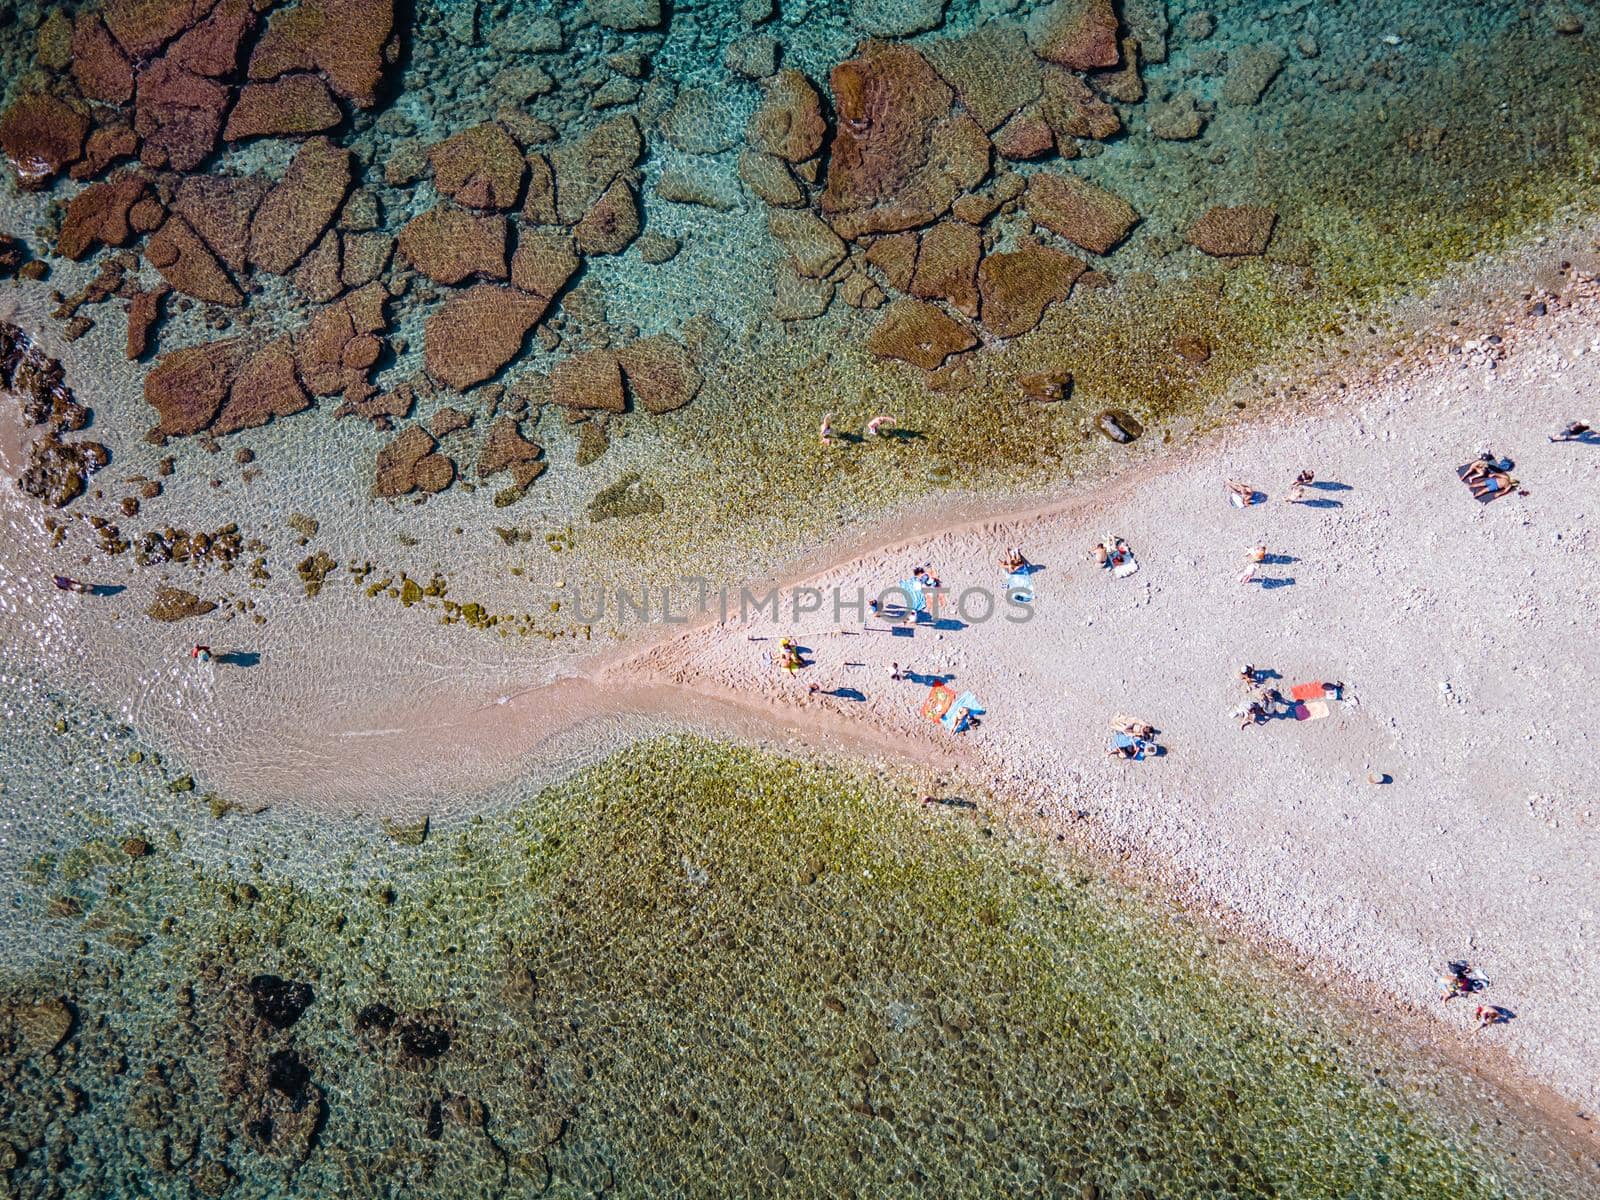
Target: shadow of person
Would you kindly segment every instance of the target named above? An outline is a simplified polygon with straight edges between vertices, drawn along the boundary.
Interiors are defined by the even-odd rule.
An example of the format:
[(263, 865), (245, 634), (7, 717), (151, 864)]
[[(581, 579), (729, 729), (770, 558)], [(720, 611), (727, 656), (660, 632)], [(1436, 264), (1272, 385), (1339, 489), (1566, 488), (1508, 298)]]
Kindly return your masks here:
[(260, 663), (260, 652), (233, 650), (235, 651), (214, 652), (212, 658), (215, 664), (246, 668), (254, 667)]

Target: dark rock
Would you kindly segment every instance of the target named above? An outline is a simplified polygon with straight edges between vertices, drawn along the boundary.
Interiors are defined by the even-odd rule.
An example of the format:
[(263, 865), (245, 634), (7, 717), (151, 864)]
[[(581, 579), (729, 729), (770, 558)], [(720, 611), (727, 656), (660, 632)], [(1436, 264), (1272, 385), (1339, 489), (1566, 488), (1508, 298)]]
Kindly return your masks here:
[(306, 409), (311, 402), (298, 378), (292, 340), (283, 336), (252, 353), (235, 375), (228, 398), (211, 427), (213, 433), (220, 435), (265, 425), (275, 417), (285, 417)]
[(358, 1031), (366, 1032), (373, 1031), (388, 1032), (395, 1024), (397, 1016), (393, 1009), (379, 1001), (365, 1005), (356, 1015), (356, 1027)]
[(248, 357), (248, 345), (238, 338), (201, 344), (165, 355), (144, 378), (144, 397), (159, 414), (158, 432), (167, 436), (186, 436), (196, 433), (210, 425), (227, 397), (235, 375)]
[(152, 619), (168, 623), (203, 615), (215, 610), (217, 605), (183, 589), (171, 587), (160, 587), (146, 613)]
[(180, 216), (170, 216), (157, 232), (150, 238), (145, 248), (145, 256), (175, 290), (207, 302), (236, 307), (244, 303), (242, 294), (205, 242)]
[(172, 210), (184, 219), (210, 248), (227, 269), (237, 277), (245, 270), (252, 218), (270, 187), (265, 181), (254, 176), (200, 175), (188, 177), (179, 182), (173, 199)]
[(294, 1025), (314, 999), (313, 989), (308, 983), (286, 980), (271, 974), (261, 974), (252, 978), (249, 984), (253, 1008), (256, 1015), (278, 1030), (285, 1030)]
[(268, 1060), (267, 1083), (272, 1090), (285, 1097), (293, 1104), (298, 1105), (303, 1101), (306, 1089), (310, 1081), (310, 1073), (294, 1049), (284, 1049), (273, 1052)]
[(85, 12), (80, 13), (75, 24), (72, 45), (72, 74), (85, 98), (112, 104), (125, 104), (134, 96), (134, 76), (132, 66), (97, 14)]
[(401, 1044), (406, 1053), (418, 1059), (430, 1059), (437, 1058), (448, 1050), (451, 1044), (451, 1037), (448, 1031), (441, 1026), (418, 1019), (409, 1019), (398, 1026), (398, 1033)]
[(141, 139), (140, 160), (150, 167), (189, 171), (200, 165), (216, 148), (229, 98), (228, 89), (213, 80), (182, 69), (164, 58), (142, 69), (137, 77), (133, 128)]
[(639, 234), (641, 223), (636, 195), (626, 181), (618, 179), (613, 182), (574, 228), (573, 233), (580, 251), (587, 255), (612, 255), (621, 253)]
[(119, 247), (127, 245), (135, 237), (129, 218), (130, 210), (149, 194), (148, 184), (141, 175), (124, 171), (107, 182), (90, 184), (69, 201), (56, 244), (57, 253), (74, 261), (80, 261), (88, 256), (97, 245)]

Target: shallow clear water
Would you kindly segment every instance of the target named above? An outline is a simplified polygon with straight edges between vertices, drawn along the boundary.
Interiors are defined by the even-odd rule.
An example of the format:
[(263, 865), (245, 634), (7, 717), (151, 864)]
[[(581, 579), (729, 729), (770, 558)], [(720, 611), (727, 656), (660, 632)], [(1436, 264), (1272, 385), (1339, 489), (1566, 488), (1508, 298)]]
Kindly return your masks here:
[[(1585, 6), (1127, 2), (1122, 16), (1144, 34), (1143, 99), (1118, 101), (1124, 134), (1003, 173), (1073, 172), (1126, 198), (1142, 217), (1133, 234), (1030, 334), (993, 337), (940, 377), (871, 356), (864, 343), (882, 313), (835, 300), (811, 320), (773, 315), (779, 247), (766, 205), (737, 182), (745, 127), (766, 86), (726, 65), (762, 38), (821, 87), (869, 28), (929, 26), (900, 40), (927, 51), (988, 21), (1025, 25), (1031, 4), (676, 3), (653, 31), (602, 30), (590, 5), (404, 4), (376, 103), (336, 126), (386, 236), (441, 200), (432, 175), (389, 168), (451, 134), (496, 116), (538, 148), (629, 112), (644, 132), (636, 182), (644, 235), (678, 241), (673, 257), (590, 254), (545, 323), (490, 385), (459, 393), (424, 379), (425, 323), (451, 293), (396, 262), (378, 388), (418, 385), (412, 424), (459, 407), (474, 424), (440, 439), (461, 478), (442, 495), (373, 500), (374, 456), (398, 431), (332, 415), (338, 398), (207, 446), (194, 437), (153, 444), (142, 382), (153, 361), (126, 362), (120, 300), (85, 305), (93, 326), (72, 339), (59, 303), (95, 278), (111, 251), (74, 264), (50, 252), (77, 181), (30, 193), (0, 184), (0, 232), (22, 237), (48, 277), (0, 282), (0, 312), (61, 361), (113, 463), (62, 518), (7, 487), (0, 503), (0, 986), (8, 998), (0, 1166), (19, 1195), (751, 1194), (1052, 1194), (1113, 1197), (1582, 1195), (1555, 1153), (1506, 1132), (1517, 1120), (1443, 1073), (1368, 1047), (1282, 977), (1161, 916), (1161, 904), (1054, 863), (967, 813), (907, 810), (909, 786), (688, 739), (641, 743), (599, 766), (594, 748), (541, 764), (539, 775), (583, 769), (556, 788), (469, 786), (482, 762), (430, 745), (432, 790), (414, 792), (406, 744), (355, 759), (347, 749), (412, 710), (471, 712), (566, 672), (611, 639), (573, 614), (573, 589), (689, 574), (739, 582), (941, 492), (1054, 489), (1127, 453), (1088, 432), (1097, 410), (1125, 408), (1148, 430), (1134, 452), (1235, 417), (1310, 357), (1383, 345), (1389, 308), (1461, 264), (1594, 209), (1597, 21)], [(691, 342), (705, 385), (685, 409), (574, 421), (550, 404), (523, 419), (550, 466), (515, 505), (473, 470), (500, 395), (571, 353), (657, 332)], [(2, 99), (73, 91), (61, 30), (97, 6), (0, 2)], [(296, 283), (260, 274), (245, 314), (181, 301), (158, 327), (159, 354), (231, 334), (300, 329), (315, 309)], [(91, 518), (140, 534), (238, 526), (256, 545), (238, 563), (154, 563), (105, 552)], [(1212, 205), (1271, 205), (1278, 223), (1265, 255), (1216, 259), (1185, 243), (1192, 222)], [(451, 812), (419, 848), (299, 806), (346, 787), (368, 812)], [(248, 984), (262, 973), (310, 982), (316, 999), (287, 1030), (260, 1023)], [(198, 170), (280, 176), (296, 145), (274, 137), (220, 148)], [(158, 584), (190, 588), (220, 608), (171, 627), (143, 616)], [(840, 430), (889, 412), (905, 438), (819, 447), (817, 422), (831, 411)], [(597, 495), (634, 473), (658, 503), (619, 517), (592, 508)], [(1012, 206), (986, 221), (986, 253), (1034, 236), (1028, 213)], [(184, 654), (197, 639), (256, 662), (250, 671), (196, 672)], [(1188, 141), (1153, 136), (1159, 112), (1194, 101), (1205, 130)], [(1020, 379), (1043, 370), (1075, 378), (1064, 402), (1023, 402)], [(92, 604), (54, 592), (56, 570), (126, 589)], [(60, 1050), (38, 1052), (61, 1011), (35, 1002), (59, 994), (76, 1015)], [(1240, 75), (1264, 53), (1279, 66), (1253, 100)], [(310, 596), (300, 566), (318, 551), (338, 565)], [(406, 1022), (417, 1046), (445, 1030), (450, 1048), (432, 1059), (401, 1048)], [(356, 1018), (375, 1002), (397, 1014), (390, 1030)], [(684, 178), (723, 204), (683, 203)], [(666, 127), (700, 87), (700, 116)]]

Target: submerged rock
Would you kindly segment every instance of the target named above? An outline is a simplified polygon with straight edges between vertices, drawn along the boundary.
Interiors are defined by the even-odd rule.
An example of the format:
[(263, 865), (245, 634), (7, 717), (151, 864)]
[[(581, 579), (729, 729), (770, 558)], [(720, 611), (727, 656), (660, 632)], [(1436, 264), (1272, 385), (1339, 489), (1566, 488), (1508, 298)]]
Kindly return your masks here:
[(294, 1025), (314, 999), (314, 991), (309, 983), (287, 980), (273, 974), (260, 974), (251, 979), (248, 986), (255, 1014), (278, 1030), (285, 1030)]
[(38, 93), (25, 96), (13, 103), (0, 118), (0, 145), (21, 189), (28, 190), (43, 188), (58, 174), (81, 157), (90, 123), (88, 118), (61, 100), (49, 95)]
[(1201, 216), (1188, 231), (1187, 240), (1206, 254), (1219, 257), (1258, 256), (1266, 252), (1276, 221), (1276, 210), (1270, 207), (1250, 205), (1213, 207)]
[(352, 153), (321, 136), (305, 143), (295, 156), (281, 181), (267, 192), (255, 212), (251, 225), (248, 258), (260, 270), (286, 275), (322, 236), (343, 202), (352, 182)]
[(188, 347), (163, 356), (144, 379), (144, 397), (159, 415), (158, 433), (167, 436), (189, 436), (210, 425), (227, 397), (235, 376), (249, 354), (245, 340), (234, 338)]
[(271, 80), (295, 71), (322, 71), (335, 93), (365, 108), (373, 107), (385, 64), (389, 59), (390, 40), (394, 27), (394, 0), (301, 0), (296, 6), (274, 10), (262, 36), (258, 39), (250, 57), (247, 74), (251, 81)]
[(1024, 200), (1028, 213), (1037, 223), (1083, 248), (1098, 254), (1107, 254), (1124, 239), (1140, 219), (1133, 207), (1114, 194), (1075, 175), (1052, 172), (1042, 172), (1029, 177)]
[(320, 78), (310, 74), (294, 74), (272, 82), (251, 84), (243, 88), (228, 117), (223, 133), (225, 140), (236, 141), (263, 136), (304, 135), (332, 129), (343, 121), (343, 113)]
[(962, 36), (930, 42), (922, 48), (925, 57), (942, 78), (955, 90), (957, 97), (983, 129), (991, 134), (1016, 113), (1039, 99), (1042, 89), (1041, 65), (1028, 47), (1022, 28), (1006, 21), (992, 21)]
[(858, 29), (874, 37), (906, 37), (934, 29), (943, 24), (946, 0), (850, 0), (850, 20)]
[(217, 605), (183, 589), (172, 587), (160, 587), (146, 612), (151, 619), (169, 623), (187, 619), (214, 611)]
[(510, 472), (516, 487), (526, 489), (545, 469), (542, 447), (523, 436), (517, 418), (501, 415), (491, 426), (476, 468), (477, 476), (484, 478), (503, 472)]
[(881, 358), (897, 359), (931, 372), (942, 366), (951, 355), (972, 348), (979, 343), (974, 333), (933, 305), (910, 299), (897, 299), (887, 307), (865, 343), (869, 352)]
[(521, 150), (502, 126), (494, 122), (483, 122), (432, 146), (427, 153), (434, 170), (435, 186), (439, 192), (468, 207), (492, 210), (505, 210), (517, 206), (527, 165)]
[(686, 405), (698, 393), (703, 381), (688, 351), (668, 335), (657, 335), (634, 342), (619, 352), (617, 357), (631, 394), (645, 411), (658, 415), (673, 411)]
[(7, 1004), (0, 1010), (0, 1014), (15, 1040), (17, 1053), (24, 1059), (40, 1058), (57, 1050), (72, 1033), (76, 1020), (72, 1006), (65, 999), (54, 998), (31, 1003), (24, 1002)]
[(149, 240), (145, 248), (145, 257), (175, 290), (209, 303), (237, 307), (243, 304), (243, 295), (207, 245), (182, 217), (170, 216)]
[(503, 216), (478, 216), (455, 207), (439, 206), (413, 218), (401, 229), (396, 243), (400, 252), (421, 273), (439, 283), (454, 285), (474, 275), (496, 280), (506, 278), (507, 221)]
[(548, 304), (547, 298), (526, 294), (506, 287), (482, 283), (448, 299), (442, 308), (425, 321), (425, 362), (429, 375), (455, 390), (464, 390), (490, 378), (517, 356), (528, 332), (543, 314)]
[[(429, 832), (430, 819), (427, 815), (412, 821), (398, 821), (385, 818), (380, 822), (385, 836), (399, 844), (413, 847), (423, 845)], [(391, 1011), (389, 1020), (392, 1024), (393, 1016)]]
[(1111, 0), (1052, 0), (1032, 14), (1027, 25), (1027, 38), (1040, 58), (1082, 71), (1116, 66), (1119, 62), (1118, 19)]
[(803, 162), (818, 154), (827, 131), (827, 123), (822, 112), (820, 94), (805, 75), (794, 69), (785, 69), (777, 74), (766, 88), (763, 100), (751, 118), (746, 136), (753, 149), (790, 162)]
[(1049, 305), (1067, 299), (1074, 285), (1087, 268), (1083, 261), (1054, 248), (1031, 242), (1022, 244), (1015, 252), (991, 253), (984, 258), (978, 269), (978, 285), (981, 296), (982, 323), (997, 337), (1015, 337), (1036, 328)]
[(97, 245), (119, 247), (127, 245), (136, 236), (130, 220), (130, 211), (149, 195), (149, 184), (143, 176), (132, 172), (122, 172), (110, 180), (89, 185), (69, 201), (56, 244), (57, 253), (76, 262), (86, 258)]

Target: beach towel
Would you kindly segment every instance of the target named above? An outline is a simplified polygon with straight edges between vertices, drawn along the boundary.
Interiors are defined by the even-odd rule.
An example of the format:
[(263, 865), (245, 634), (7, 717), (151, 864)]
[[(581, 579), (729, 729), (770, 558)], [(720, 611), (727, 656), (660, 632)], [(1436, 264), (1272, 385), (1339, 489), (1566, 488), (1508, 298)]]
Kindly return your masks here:
[(1328, 690), (1326, 685), (1320, 681), (1293, 685), (1289, 694), (1295, 701), (1302, 701), (1322, 699), (1326, 696)]
[(907, 579), (899, 582), (898, 586), (903, 595), (909, 610), (915, 613), (924, 613), (927, 609), (927, 603), (922, 584), (914, 579)]
[(1232, 505), (1237, 508), (1242, 508), (1246, 506), (1246, 499), (1237, 493), (1229, 492), (1229, 499)]
[(1023, 570), (1008, 574), (1006, 581), (1006, 593), (1015, 600), (1022, 603), (1031, 603), (1034, 597), (1030, 579), (1031, 572)]
[(1300, 721), (1324, 719), (1330, 715), (1330, 710), (1328, 704), (1325, 700), (1310, 700), (1295, 703), (1290, 711), (1295, 720)]
[(956, 693), (941, 682), (932, 686), (921, 709), (921, 714), (924, 718), (934, 721), (942, 721), (955, 703)]
[(984, 710), (970, 691), (965, 691), (948, 706), (948, 711), (940, 718), (941, 722), (949, 731), (958, 733), (966, 730), (968, 717), (983, 714)]
[(1118, 732), (1113, 734), (1111, 738), (1111, 745), (1113, 749), (1120, 750), (1131, 749), (1135, 752), (1132, 757), (1136, 761), (1143, 761), (1147, 748), (1146, 743), (1127, 734)]
[(1501, 486), (1497, 480), (1487, 479), (1475, 482), (1466, 479), (1467, 473), (1476, 463), (1469, 463), (1457, 468), (1456, 473), (1458, 477), (1469, 489), (1477, 501), (1482, 504), (1487, 504), (1494, 500), (1511, 493), (1515, 488)]
[(1116, 578), (1125, 578), (1138, 571), (1140, 565), (1131, 551), (1127, 551), (1122, 562), (1111, 567), (1112, 573)]

